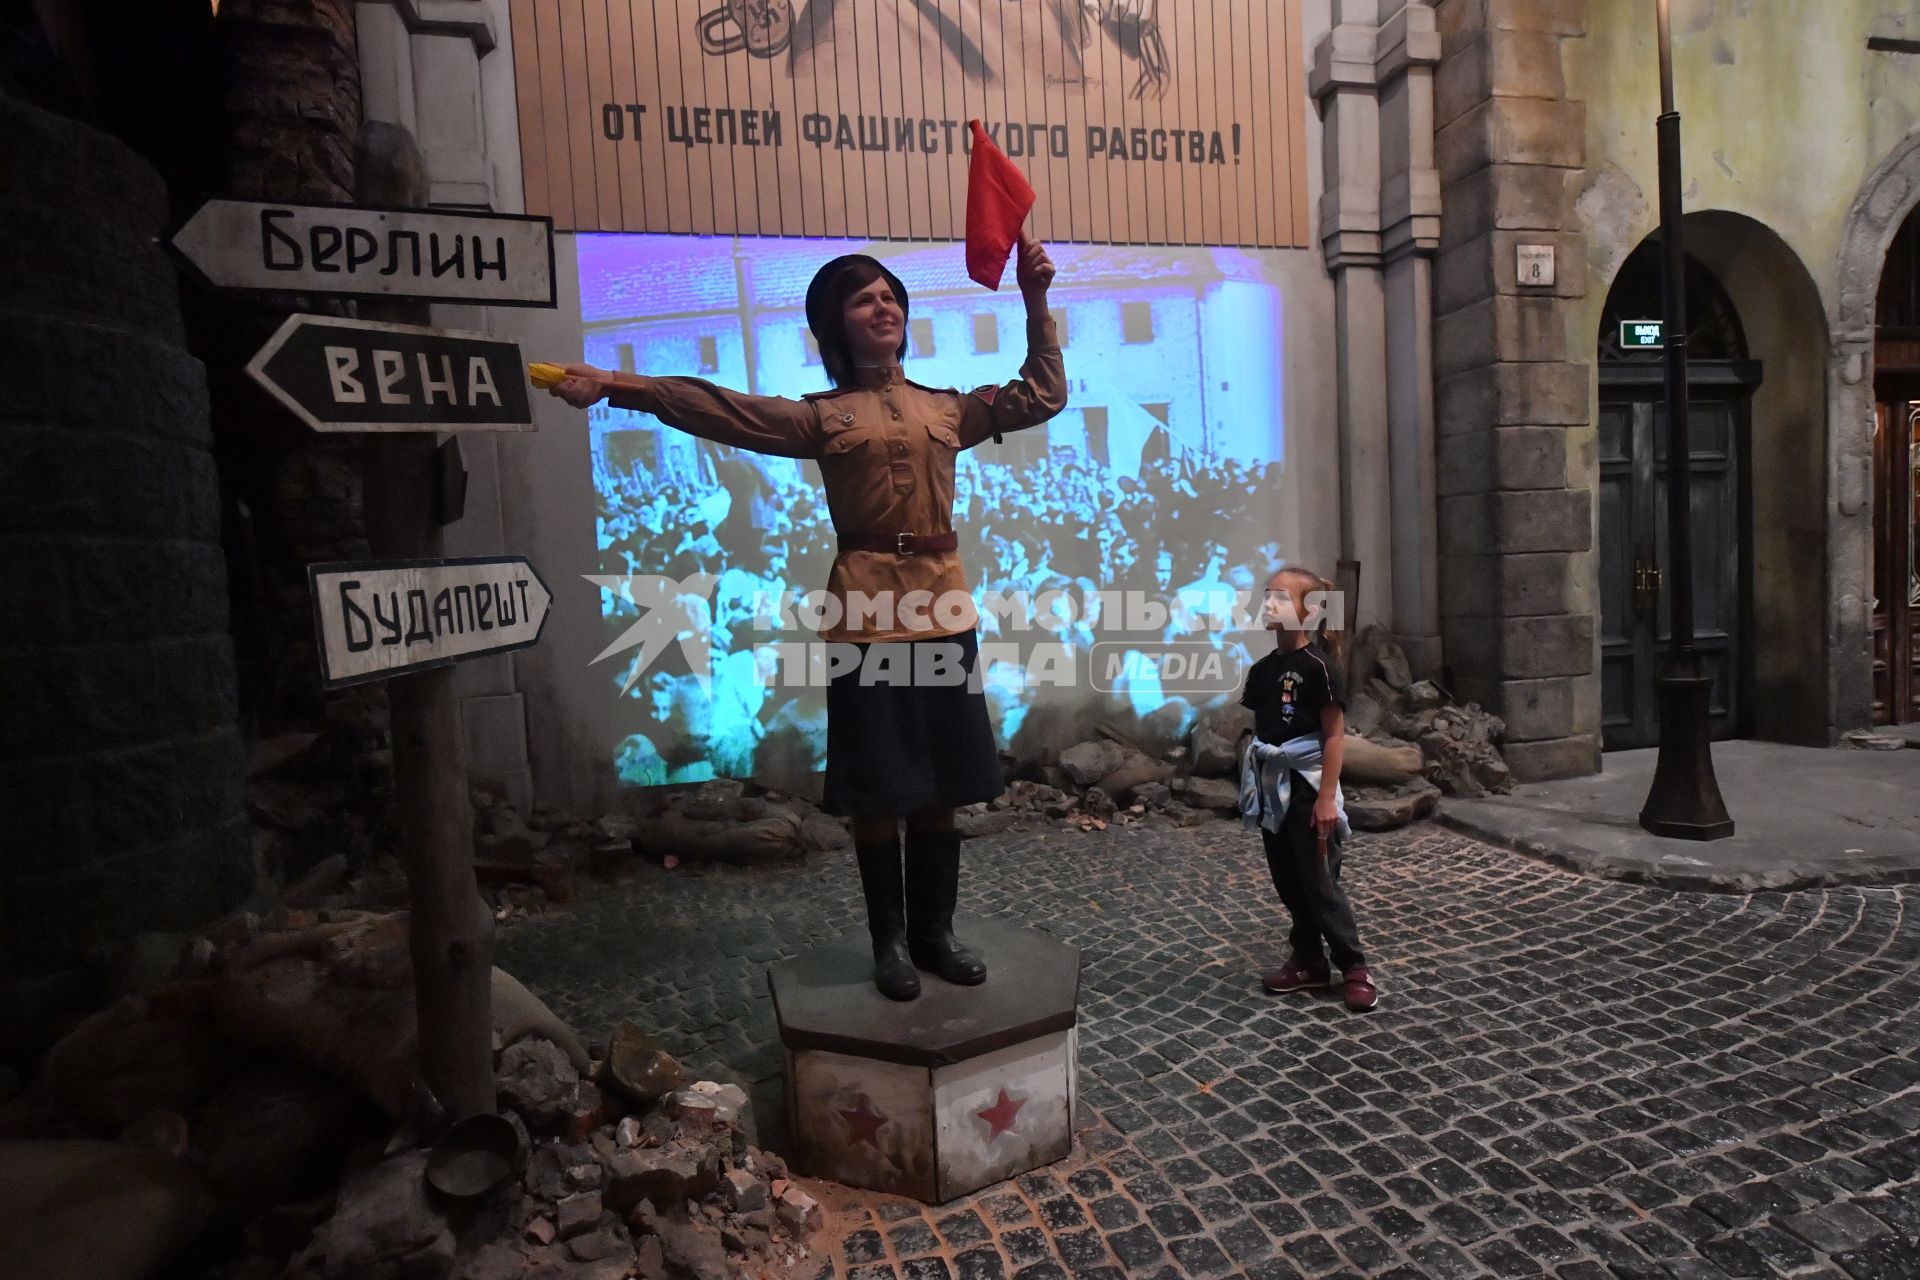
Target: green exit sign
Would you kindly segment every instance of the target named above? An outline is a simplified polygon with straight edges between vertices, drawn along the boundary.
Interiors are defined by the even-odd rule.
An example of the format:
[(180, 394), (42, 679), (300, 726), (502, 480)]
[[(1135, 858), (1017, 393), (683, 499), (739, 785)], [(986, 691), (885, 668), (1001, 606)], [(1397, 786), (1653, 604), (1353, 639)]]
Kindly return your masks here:
[(1648, 348), (1660, 348), (1664, 346), (1663, 320), (1633, 320), (1620, 322), (1620, 342), (1623, 349)]

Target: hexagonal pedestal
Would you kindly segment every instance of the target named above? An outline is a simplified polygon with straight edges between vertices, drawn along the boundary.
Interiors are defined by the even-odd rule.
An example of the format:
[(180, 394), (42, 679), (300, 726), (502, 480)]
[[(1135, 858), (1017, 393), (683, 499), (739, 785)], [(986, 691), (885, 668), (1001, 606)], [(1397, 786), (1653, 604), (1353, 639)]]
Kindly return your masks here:
[(939, 1204), (1061, 1159), (1069, 1153), (1077, 1094), (1078, 950), (1043, 934), (1000, 920), (962, 920), (955, 932), (988, 965), (988, 981), (974, 988), (954, 986), (924, 973), (922, 996), (913, 1002), (890, 1002), (874, 989), (871, 946), (864, 933), (839, 940), (768, 971), (785, 1055), (787, 1100), (799, 1169), (811, 1176)]

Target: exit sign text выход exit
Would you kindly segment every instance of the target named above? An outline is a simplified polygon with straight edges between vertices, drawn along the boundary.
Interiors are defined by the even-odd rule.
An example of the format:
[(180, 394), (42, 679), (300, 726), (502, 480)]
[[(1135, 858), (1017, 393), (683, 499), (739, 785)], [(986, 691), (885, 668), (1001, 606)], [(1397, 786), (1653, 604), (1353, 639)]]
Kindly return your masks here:
[(1620, 344), (1623, 349), (1660, 348), (1664, 346), (1663, 320), (1634, 320), (1620, 322)]

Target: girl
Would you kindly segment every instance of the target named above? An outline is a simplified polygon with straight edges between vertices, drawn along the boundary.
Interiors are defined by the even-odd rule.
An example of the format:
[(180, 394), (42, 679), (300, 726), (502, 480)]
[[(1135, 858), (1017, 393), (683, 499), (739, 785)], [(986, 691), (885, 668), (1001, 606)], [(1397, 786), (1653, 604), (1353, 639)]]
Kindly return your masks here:
[(1361, 1013), (1376, 1007), (1378, 994), (1361, 949), (1352, 908), (1338, 881), (1347, 826), (1339, 784), (1345, 729), (1342, 635), (1327, 631), (1324, 617), (1310, 627), (1314, 595), (1333, 591), (1331, 582), (1298, 566), (1282, 569), (1271, 578), (1263, 603), (1264, 627), (1276, 634), (1276, 650), (1250, 667), (1241, 703), (1255, 713), (1254, 737), (1243, 758), (1241, 812), (1244, 825), (1260, 831), (1273, 884), (1292, 918), (1289, 961), (1262, 978), (1266, 991), (1288, 993), (1332, 987), (1326, 952), (1343, 973), (1347, 1008)]
[[(923, 387), (906, 379), (898, 363), (907, 351), (908, 294), (902, 282), (878, 260), (859, 254), (836, 258), (820, 269), (806, 293), (806, 316), (834, 390), (794, 399), (740, 394), (697, 378), (643, 376), (572, 364), (553, 394), (583, 409), (603, 398), (706, 439), (763, 453), (818, 461), (838, 547), (826, 584), (842, 618), (820, 632), (828, 647), (851, 646), (857, 658), (832, 676), (827, 693), (827, 755), (823, 808), (850, 818), (876, 964), (876, 987), (889, 998), (909, 1001), (921, 990), (916, 967), (966, 986), (985, 981), (985, 965), (953, 936), (960, 837), (954, 826), (954, 808), (998, 797), (1006, 786), (984, 695), (977, 676), (977, 617), (959, 560), (953, 516), (957, 454), (1001, 433), (1045, 423), (1065, 406), (1066, 388), (1057, 334), (1046, 303), (1055, 268), (1041, 244), (1022, 237), (1016, 274), (1027, 312), (1027, 359), (1017, 380), (967, 393)], [(888, 619), (848, 605), (853, 598), (890, 604)], [(915, 595), (937, 603), (916, 619)], [(904, 876), (900, 823), (906, 823)], [(920, 671), (948, 673), (918, 682)]]

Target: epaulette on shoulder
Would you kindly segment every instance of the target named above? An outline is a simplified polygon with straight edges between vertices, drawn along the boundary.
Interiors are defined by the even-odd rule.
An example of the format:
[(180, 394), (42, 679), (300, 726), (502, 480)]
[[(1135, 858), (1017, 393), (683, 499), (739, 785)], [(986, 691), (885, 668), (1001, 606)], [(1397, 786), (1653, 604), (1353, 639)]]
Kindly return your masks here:
[(958, 388), (950, 386), (941, 387), (920, 383), (906, 378), (907, 384), (921, 390), (934, 394), (949, 395), (957, 395), (961, 394)]
[(860, 388), (854, 387), (843, 387), (808, 393), (803, 393), (801, 399), (807, 401), (824, 400), (835, 398), (849, 394)]

